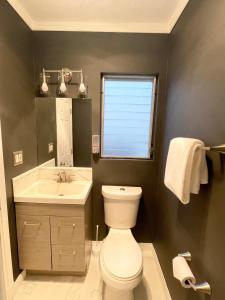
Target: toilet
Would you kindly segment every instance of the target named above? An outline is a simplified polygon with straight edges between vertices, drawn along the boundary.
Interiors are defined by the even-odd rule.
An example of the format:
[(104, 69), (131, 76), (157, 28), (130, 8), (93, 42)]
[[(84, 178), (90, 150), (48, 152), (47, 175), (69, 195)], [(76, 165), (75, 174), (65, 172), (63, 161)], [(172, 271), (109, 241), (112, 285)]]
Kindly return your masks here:
[(143, 259), (141, 250), (138, 244), (132, 235), (131, 228), (136, 225), (137, 214), (142, 191), (141, 187), (102, 186), (102, 193), (104, 200), (105, 222), (109, 227), (109, 232), (102, 244), (99, 259), (101, 272), (104, 283), (103, 300), (134, 300), (134, 289), (140, 282), (142, 278), (143, 268)]

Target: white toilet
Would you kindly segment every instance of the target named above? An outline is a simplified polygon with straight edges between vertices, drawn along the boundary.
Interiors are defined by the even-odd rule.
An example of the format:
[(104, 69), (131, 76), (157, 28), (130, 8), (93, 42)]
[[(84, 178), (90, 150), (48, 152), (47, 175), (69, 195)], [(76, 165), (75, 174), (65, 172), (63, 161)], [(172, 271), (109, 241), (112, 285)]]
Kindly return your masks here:
[(100, 252), (100, 267), (103, 280), (105, 284), (104, 286), (103, 299), (106, 300), (134, 300), (134, 295), (133, 290), (140, 282), (142, 278), (143, 264), (142, 252), (138, 244), (132, 235), (131, 228), (135, 226), (139, 204), (142, 193), (142, 189), (139, 187), (104, 186), (102, 187), (102, 192), (104, 199), (105, 223), (110, 227), (109, 232), (102, 245)]

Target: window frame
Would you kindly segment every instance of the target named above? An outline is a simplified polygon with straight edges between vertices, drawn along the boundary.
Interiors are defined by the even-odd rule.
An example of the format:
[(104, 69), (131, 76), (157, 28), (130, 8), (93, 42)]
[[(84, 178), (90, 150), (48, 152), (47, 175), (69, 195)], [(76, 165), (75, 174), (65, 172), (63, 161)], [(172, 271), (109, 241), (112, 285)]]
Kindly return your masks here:
[[(104, 159), (115, 159), (121, 160), (119, 159), (128, 160), (153, 160), (153, 146), (155, 126), (156, 101), (157, 97), (157, 85), (158, 77), (157, 75), (153, 75), (127, 74), (111, 74), (107, 73), (107, 74), (103, 73), (101, 77), (101, 126), (100, 143), (100, 157)], [(150, 123), (148, 151), (148, 156), (146, 157), (130, 156), (121, 156), (105, 155), (103, 154), (104, 136), (104, 108), (105, 100), (104, 96), (105, 92), (104, 90), (105, 84), (105, 79), (108, 79), (107, 78), (111, 79), (115, 78), (116, 79), (126, 80), (127, 79), (144, 79), (148, 80), (151, 79), (153, 83), (152, 96), (151, 110), (150, 119)]]

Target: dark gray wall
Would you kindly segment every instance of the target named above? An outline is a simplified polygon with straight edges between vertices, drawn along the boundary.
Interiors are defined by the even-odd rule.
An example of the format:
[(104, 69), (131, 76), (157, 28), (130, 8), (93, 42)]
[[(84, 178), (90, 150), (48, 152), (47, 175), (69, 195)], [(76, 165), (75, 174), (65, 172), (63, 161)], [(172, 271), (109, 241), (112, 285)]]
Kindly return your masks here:
[[(0, 92), (0, 116), (2, 123), (3, 143), (3, 147), (5, 162), (6, 184), (7, 192), (9, 215), (9, 219), (14, 275), (18, 275), (18, 270), (17, 247), (16, 239), (15, 218), (11, 178), (35, 166), (37, 161), (36, 154), (35, 114), (34, 95), (34, 81), (33, 62), (31, 38), (31, 32), (20, 18), (5, 0), (0, 0)], [(24, 150), (24, 165), (13, 167), (12, 151)]]
[[(84, 74), (88, 85), (89, 95), (92, 100), (93, 134), (99, 134), (101, 118), (100, 111), (100, 98), (101, 72), (109, 73), (113, 72), (120, 73), (159, 74), (159, 89), (157, 113), (158, 116), (156, 124), (156, 136), (159, 137), (163, 116), (166, 64), (166, 60), (168, 41), (168, 35), (148, 34), (130, 34), (108, 33), (51, 32), (34, 32), (33, 36), (33, 40), (35, 52), (36, 81), (39, 85), (39, 73), (43, 67), (52, 69), (66, 67), (73, 69), (78, 69), (83, 68)], [(103, 210), (103, 203), (101, 195), (101, 187), (103, 184), (126, 185), (139, 185), (143, 187), (144, 195), (139, 212), (138, 223), (136, 229), (136, 236), (139, 241), (152, 241), (154, 233), (155, 199), (156, 173), (159, 150), (158, 146), (159, 141), (157, 137), (156, 144), (155, 161), (127, 160), (118, 160), (96, 159), (93, 162), (94, 187), (93, 192), (94, 196), (93, 215), (95, 224), (100, 224), (100, 237), (102, 238), (105, 234), (105, 230)]]
[(72, 106), (73, 133), (73, 140), (74, 162), (74, 167), (92, 167), (92, 99), (81, 99), (75, 98), (77, 99), (73, 99)]
[(178, 23), (174, 29), (171, 36), (169, 63), (168, 97), (167, 102), (165, 132), (163, 137), (164, 143), (161, 170), (161, 175), (159, 180), (160, 188), (157, 201), (158, 207), (157, 241), (155, 244), (162, 268), (167, 280), (173, 300), (202, 299), (209, 299), (209, 297), (201, 296), (191, 290), (184, 290), (172, 275), (171, 259), (180, 252), (187, 250), (191, 251), (193, 258), (191, 265), (198, 281), (206, 280), (212, 285), (212, 300), (220, 300), (225, 299), (225, 278), (224, 274), (225, 266), (225, 237), (224, 233), (225, 223), (225, 184), (224, 167), (225, 159), (217, 154), (207, 153), (210, 178), (210, 184), (201, 188), (200, 194), (191, 196), (191, 203), (184, 207), (176, 198), (163, 184), (166, 157), (170, 139), (179, 136), (198, 138), (204, 141), (208, 146), (225, 143), (225, 4), (224, 0), (213, 1), (209, 0), (190, 1)]
[[(50, 97), (46, 98), (36, 97), (35, 100), (36, 122), (37, 145), (37, 156), (38, 164), (41, 164), (53, 158), (57, 159), (57, 147), (56, 124), (56, 99)], [(48, 144), (53, 142), (54, 148), (53, 152), (48, 153)]]

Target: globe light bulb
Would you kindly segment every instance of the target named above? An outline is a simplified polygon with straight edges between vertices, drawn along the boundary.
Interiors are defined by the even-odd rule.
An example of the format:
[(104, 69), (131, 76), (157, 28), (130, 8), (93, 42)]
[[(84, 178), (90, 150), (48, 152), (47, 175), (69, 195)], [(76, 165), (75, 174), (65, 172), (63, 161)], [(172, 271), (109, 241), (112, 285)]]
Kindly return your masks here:
[(86, 94), (86, 88), (84, 84), (85, 83), (81, 83), (79, 87), (79, 93), (82, 94)]
[(80, 73), (81, 78), (80, 85), (78, 90), (79, 94), (82, 98), (85, 98), (86, 96), (87, 89), (86, 89), (83, 78), (83, 73), (81, 69), (81, 75)]
[(61, 94), (65, 94), (65, 93), (67, 90), (66, 84), (63, 82), (60, 84), (60, 88), (59, 89)]
[(59, 88), (60, 94), (65, 94), (67, 90), (67, 88), (65, 83), (64, 72), (62, 68), (61, 75), (61, 83)]
[(42, 73), (43, 82), (41, 86), (41, 93), (43, 94), (47, 94), (49, 90), (46, 80), (46, 76), (44, 68), (43, 70), (43, 75)]
[(47, 94), (49, 89), (48, 90), (48, 86), (46, 82), (43, 82), (42, 86), (41, 87), (42, 92), (45, 94)]

